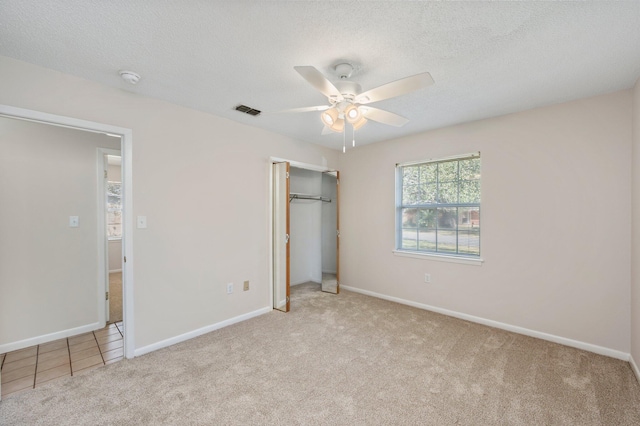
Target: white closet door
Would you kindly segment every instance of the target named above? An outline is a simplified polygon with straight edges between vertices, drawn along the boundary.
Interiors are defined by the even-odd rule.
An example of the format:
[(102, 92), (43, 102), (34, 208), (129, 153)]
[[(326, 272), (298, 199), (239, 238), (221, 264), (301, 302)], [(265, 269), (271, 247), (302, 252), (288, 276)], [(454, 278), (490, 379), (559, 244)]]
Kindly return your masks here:
[(274, 275), (273, 279), (274, 285), (274, 289), (273, 293), (274, 297), (273, 304), (274, 309), (280, 310), (287, 313), (290, 309), (290, 246), (289, 242), (290, 238), (290, 217), (289, 200), (290, 186), (289, 181), (290, 164), (287, 162), (273, 164), (273, 222), (273, 241)]

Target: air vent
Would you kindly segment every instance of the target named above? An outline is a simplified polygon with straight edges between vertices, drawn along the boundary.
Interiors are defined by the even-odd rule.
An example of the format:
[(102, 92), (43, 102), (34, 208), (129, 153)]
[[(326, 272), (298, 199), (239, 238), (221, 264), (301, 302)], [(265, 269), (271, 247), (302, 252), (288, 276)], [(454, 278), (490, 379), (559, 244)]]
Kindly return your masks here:
[(239, 105), (234, 109), (236, 110), (254, 116), (261, 114), (261, 110), (254, 109), (245, 105)]

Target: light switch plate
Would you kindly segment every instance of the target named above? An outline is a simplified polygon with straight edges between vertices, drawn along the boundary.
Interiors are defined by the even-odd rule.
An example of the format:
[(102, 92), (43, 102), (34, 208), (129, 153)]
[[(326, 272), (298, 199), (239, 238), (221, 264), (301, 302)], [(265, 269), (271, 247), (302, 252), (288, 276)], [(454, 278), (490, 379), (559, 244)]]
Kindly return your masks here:
[(147, 217), (145, 216), (137, 216), (137, 228), (140, 229), (146, 229), (147, 227)]
[(69, 227), (79, 227), (79, 217), (77, 216), (69, 216)]

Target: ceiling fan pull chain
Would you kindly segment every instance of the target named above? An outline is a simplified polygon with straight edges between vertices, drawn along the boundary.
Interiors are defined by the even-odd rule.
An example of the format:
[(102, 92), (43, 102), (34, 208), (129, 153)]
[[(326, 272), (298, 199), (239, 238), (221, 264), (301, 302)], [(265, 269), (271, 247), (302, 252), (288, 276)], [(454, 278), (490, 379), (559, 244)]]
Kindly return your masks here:
[(353, 136), (352, 145), (354, 148), (355, 146), (355, 127), (352, 125)]
[(343, 153), (347, 152), (346, 151), (346, 130), (347, 129), (343, 128)]

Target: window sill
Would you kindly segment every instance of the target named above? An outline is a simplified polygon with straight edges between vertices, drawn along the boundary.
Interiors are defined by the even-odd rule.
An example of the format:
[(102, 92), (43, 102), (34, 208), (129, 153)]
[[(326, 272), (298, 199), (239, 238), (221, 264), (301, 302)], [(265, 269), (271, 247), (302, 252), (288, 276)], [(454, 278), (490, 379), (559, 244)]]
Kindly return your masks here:
[(476, 258), (456, 256), (447, 255), (431, 253), (419, 252), (403, 250), (392, 250), (392, 253), (396, 256), (407, 257), (419, 259), (426, 259), (430, 260), (454, 263), (466, 264), (470, 265), (481, 266), (484, 260), (480, 258)]
[(120, 241), (123, 239), (120, 237), (108, 237), (108, 241)]

